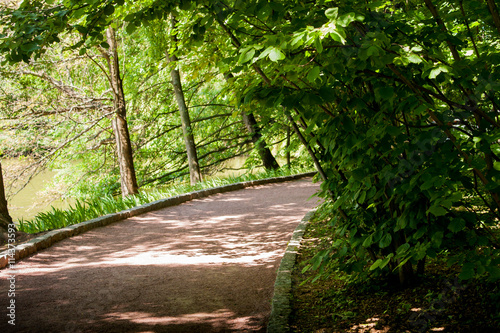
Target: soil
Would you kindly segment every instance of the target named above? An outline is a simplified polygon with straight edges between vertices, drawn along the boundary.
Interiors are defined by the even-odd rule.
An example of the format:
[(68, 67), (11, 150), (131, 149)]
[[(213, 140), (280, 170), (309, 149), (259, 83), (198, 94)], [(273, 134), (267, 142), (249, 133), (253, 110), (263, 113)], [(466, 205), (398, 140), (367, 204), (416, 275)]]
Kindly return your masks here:
[[(301, 219), (308, 211), (317, 205), (318, 198), (307, 199), (320, 188), (309, 179), (267, 185), (216, 195), (141, 215), (67, 239), (16, 263), (15, 269), (0, 270), (0, 332), (235, 332), (265, 332), (277, 270), (288, 240)], [(8, 325), (7, 306), (15, 300), (15, 326)], [(9, 284), (9, 277), (15, 277), (15, 284)]]
[(372, 278), (359, 283), (350, 282), (346, 275), (340, 272), (331, 272), (330, 276), (313, 283), (304, 281), (315, 277), (318, 272), (308, 271), (303, 273), (302, 270), (317, 252), (331, 244), (332, 238), (327, 228), (318, 221), (312, 221), (309, 225), (297, 257), (297, 263), (293, 272), (291, 332), (317, 333), (346, 332), (394, 333), (407, 332), (439, 332), (462, 333), (486, 332), (491, 333), (500, 332), (500, 282), (489, 282), (485, 280), (472, 280), (462, 281), (457, 278), (459, 270), (456, 266), (448, 267), (442, 258), (430, 260), (426, 266), (426, 272), (413, 284), (404, 288), (385, 278)]

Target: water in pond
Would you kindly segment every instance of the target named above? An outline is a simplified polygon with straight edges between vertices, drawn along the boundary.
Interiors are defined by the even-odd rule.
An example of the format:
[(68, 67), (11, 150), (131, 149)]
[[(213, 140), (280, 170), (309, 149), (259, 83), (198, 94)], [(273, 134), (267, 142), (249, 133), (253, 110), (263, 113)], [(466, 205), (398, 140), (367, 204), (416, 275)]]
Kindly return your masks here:
[[(70, 199), (62, 200), (58, 199), (54, 194), (47, 190), (48, 185), (52, 182), (54, 177), (58, 172), (46, 169), (31, 179), (21, 191), (17, 192), (17, 188), (6, 188), (6, 192), (8, 203), (9, 212), (14, 221), (16, 221), (22, 218), (26, 220), (32, 219), (37, 213), (49, 210), (51, 206), (58, 208), (66, 208), (75, 201)], [(4, 174), (4, 180), (6, 187), (10, 184), (13, 178), (17, 178), (21, 170), (29, 164), (27, 160), (11, 159), (2, 159), (2, 170)], [(29, 175), (24, 176), (26, 177), (21, 177), (20, 182), (28, 179)]]

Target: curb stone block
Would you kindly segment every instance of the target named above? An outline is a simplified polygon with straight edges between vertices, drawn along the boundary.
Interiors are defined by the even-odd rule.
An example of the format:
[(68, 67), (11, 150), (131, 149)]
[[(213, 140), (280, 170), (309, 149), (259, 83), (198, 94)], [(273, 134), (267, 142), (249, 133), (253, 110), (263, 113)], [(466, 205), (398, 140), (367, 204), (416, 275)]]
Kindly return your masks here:
[[(194, 199), (206, 197), (213, 194), (221, 193), (243, 189), (249, 187), (266, 184), (276, 183), (314, 176), (317, 172), (310, 172), (290, 176), (278, 177), (253, 181), (242, 182), (183, 194), (168, 198), (159, 200), (116, 213), (107, 215), (52, 231), (44, 235), (34, 238), (27, 242), (16, 246), (15, 256), (16, 262), (21, 259), (53, 245), (53, 244), (66, 238), (72, 237), (95, 228), (104, 226), (135, 216), (156, 210), (180, 204)], [(5, 268), (8, 264), (8, 249), (0, 253), (0, 269)], [(295, 236), (295, 231), (292, 237), (292, 240)]]
[(301, 221), (293, 233), (279, 267), (275, 283), (271, 307), (271, 313), (267, 328), (267, 333), (283, 333), (290, 332), (289, 321), (291, 313), (291, 306), (290, 302), (292, 285), (292, 281), (291, 277), (293, 268), (295, 264), (298, 249), (307, 225), (315, 210), (310, 210)]

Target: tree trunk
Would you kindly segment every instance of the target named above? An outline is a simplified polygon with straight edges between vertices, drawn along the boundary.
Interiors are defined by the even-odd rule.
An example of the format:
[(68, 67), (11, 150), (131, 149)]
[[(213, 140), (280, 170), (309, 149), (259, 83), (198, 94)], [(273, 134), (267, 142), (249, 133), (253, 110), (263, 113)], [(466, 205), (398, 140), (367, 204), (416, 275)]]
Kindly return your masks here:
[[(201, 181), (201, 175), (194, 138), (192, 131), (191, 122), (188, 109), (186, 105), (180, 77), (180, 71), (176, 68), (171, 69), (171, 75), (174, 92), (180, 114), (184, 140), (186, 148), (190, 175), (190, 183), (193, 185)], [(166, 55), (169, 63), (175, 62), (179, 59), (173, 54), (169, 54), (167, 50)], [(175, 28), (175, 20), (172, 18), (172, 28)], [(173, 42), (176, 43), (175, 37)]]
[[(309, 144), (300, 131), (300, 130), (295, 122), (291, 116), (287, 114), (288, 115), (286, 115), (296, 134), (301, 142), (307, 150), (315, 165), (321, 177), (324, 181), (328, 180), (327, 176), (318, 159), (315, 153)], [(330, 194), (332, 194), (330, 190)]]
[(0, 242), (2, 242), (6, 240), (6, 239), (5, 235), (8, 233), (9, 225), (13, 223), (13, 221), (11, 217), (8, 212), (7, 201), (5, 195), (4, 185), (3, 180), (3, 175), (1, 165), (1, 161), (0, 164)]
[(118, 159), (120, 170), (122, 196), (124, 197), (138, 193), (138, 188), (133, 160), (133, 154), (132, 149), (126, 116), (126, 106), (122, 82), (120, 75), (117, 47), (115, 36), (115, 32), (113, 28), (109, 27), (107, 31), (107, 41), (110, 46), (109, 50), (111, 57), (107, 57), (110, 74), (110, 79), (114, 97), (115, 118), (112, 120), (113, 129), (115, 136)]
[[(244, 111), (241, 112), (243, 121), (247, 129), (251, 136), (251, 139), (255, 147), (256, 148), (266, 170), (279, 169), (279, 165), (274, 157), (271, 152), (266, 143), (262, 138), (261, 130), (253, 114), (249, 114)], [(226, 81), (227, 80), (233, 77), (232, 73), (225, 74)]]
[[(399, 268), (398, 272), (399, 278), (399, 283), (402, 285), (407, 285), (409, 284), (415, 280), (415, 276), (412, 263), (408, 260), (407, 262), (400, 267)], [(399, 231), (395, 240), (395, 248), (397, 249), (402, 245), (406, 243), (406, 237), (404, 233), (405, 232)], [(398, 265), (400, 264), (398, 261)]]
[(287, 166), (289, 170), (291, 167), (291, 155), (290, 150), (291, 132), (290, 126), (287, 126), (287, 134), (286, 149), (287, 151), (286, 156)]
[(279, 169), (279, 165), (274, 157), (271, 152), (266, 143), (262, 138), (261, 130), (257, 123), (255, 118), (253, 114), (248, 114), (244, 111), (242, 111), (242, 117), (248, 131), (251, 135), (251, 139), (261, 158), (264, 166), (266, 170)]

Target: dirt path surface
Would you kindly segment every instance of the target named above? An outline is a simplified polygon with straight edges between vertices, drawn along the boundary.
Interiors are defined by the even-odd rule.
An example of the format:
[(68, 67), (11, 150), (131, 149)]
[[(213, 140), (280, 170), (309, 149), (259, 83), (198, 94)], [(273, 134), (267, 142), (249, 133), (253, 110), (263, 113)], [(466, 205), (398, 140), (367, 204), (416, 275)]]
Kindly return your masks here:
[[(0, 332), (251, 332), (264, 332), (270, 311), (270, 305), (277, 268), (291, 234), (305, 213), (317, 205), (318, 198), (307, 199), (319, 189), (309, 178), (297, 181), (259, 186), (233, 192), (215, 195), (138, 216), (64, 240), (47, 249), (16, 263), (16, 270), (4, 269), (0, 271)], [(15, 326), (8, 325), (8, 305), (15, 299)], [(15, 274), (15, 297), (9, 296), (9, 278)]]

